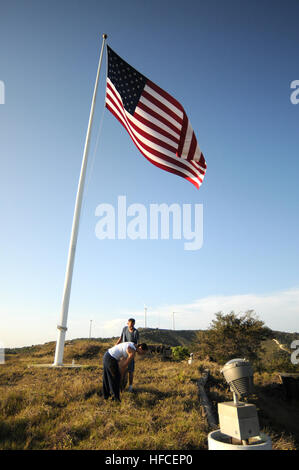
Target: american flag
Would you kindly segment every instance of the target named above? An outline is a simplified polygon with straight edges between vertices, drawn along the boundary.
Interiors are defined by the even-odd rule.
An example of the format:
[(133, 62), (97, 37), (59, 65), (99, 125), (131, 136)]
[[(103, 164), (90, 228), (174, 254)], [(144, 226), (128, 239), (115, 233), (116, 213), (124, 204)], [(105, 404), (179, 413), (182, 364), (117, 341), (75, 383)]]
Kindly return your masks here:
[(153, 164), (162, 169), (180, 176), (188, 180), (198, 188), (202, 183), (206, 170), (206, 164), (205, 159), (199, 147), (193, 130), (186, 114), (181, 104), (165, 91), (144, 76), (126, 62), (107, 45), (108, 55), (108, 68), (106, 92), (106, 106), (124, 127), (143, 156)]

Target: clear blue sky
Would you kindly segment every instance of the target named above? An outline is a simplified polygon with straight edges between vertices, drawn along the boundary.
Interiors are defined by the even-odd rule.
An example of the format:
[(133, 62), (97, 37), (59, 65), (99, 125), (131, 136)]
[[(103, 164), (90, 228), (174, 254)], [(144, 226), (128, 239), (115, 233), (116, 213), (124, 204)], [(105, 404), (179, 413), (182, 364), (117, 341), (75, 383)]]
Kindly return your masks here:
[[(99, 144), (92, 164), (96, 138), (104, 108), (105, 74), (102, 70), (91, 144), (90, 159), (77, 250), (68, 322), (68, 338), (88, 335), (89, 320), (93, 319), (95, 337), (116, 334), (132, 313), (136, 316), (138, 326), (143, 326), (143, 306), (148, 305), (148, 326), (171, 327), (171, 313), (174, 308), (187, 314), (177, 318), (177, 328), (206, 328), (217, 310), (254, 308), (270, 327), (287, 331), (298, 331), (299, 243), (298, 201), (299, 197), (298, 174), (299, 107), (290, 102), (290, 82), (299, 78), (298, 55), (298, 2), (267, 0), (129, 1), (62, 0), (20, 1), (13, 0), (2, 5), (0, 20), (0, 80), (5, 83), (5, 104), (0, 106), (0, 190), (1, 212), (0, 250), (0, 340), (7, 346), (31, 344), (56, 339), (56, 325), (59, 321), (66, 262), (76, 192), (102, 34), (108, 33), (108, 44), (134, 67), (177, 98), (184, 106), (209, 166), (200, 191), (181, 178), (158, 169), (143, 158), (116, 119), (105, 109)], [(175, 203), (204, 204), (204, 244), (199, 251), (183, 251), (183, 241), (169, 240), (98, 240), (95, 235), (97, 205), (104, 202), (115, 205), (118, 195), (126, 195), (128, 203)], [(277, 297), (285, 299), (276, 313)], [(206, 310), (200, 310), (208, 298), (211, 302)]]

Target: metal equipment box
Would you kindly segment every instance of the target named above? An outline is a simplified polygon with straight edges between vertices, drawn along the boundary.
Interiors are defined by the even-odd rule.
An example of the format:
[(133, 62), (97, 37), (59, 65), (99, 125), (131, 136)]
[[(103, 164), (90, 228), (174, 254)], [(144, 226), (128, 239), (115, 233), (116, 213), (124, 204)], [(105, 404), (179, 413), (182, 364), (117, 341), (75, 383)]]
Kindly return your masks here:
[(221, 433), (225, 434), (234, 438), (241, 440), (246, 440), (252, 437), (260, 435), (259, 423), (255, 405), (246, 403), (223, 402), (218, 404), (218, 413)]

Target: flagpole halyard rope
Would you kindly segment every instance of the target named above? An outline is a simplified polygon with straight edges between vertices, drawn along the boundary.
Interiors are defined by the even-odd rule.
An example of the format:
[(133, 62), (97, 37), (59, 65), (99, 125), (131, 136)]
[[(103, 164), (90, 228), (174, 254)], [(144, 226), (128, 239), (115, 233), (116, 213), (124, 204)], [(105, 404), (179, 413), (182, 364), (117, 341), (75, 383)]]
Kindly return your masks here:
[[(88, 193), (91, 181), (93, 175), (93, 171), (94, 167), (96, 154), (98, 150), (99, 142), (102, 131), (102, 128), (104, 119), (104, 115), (106, 104), (106, 99), (104, 98), (103, 108), (101, 114), (100, 123), (98, 127), (98, 133), (97, 131), (96, 141), (94, 149), (93, 154), (90, 160), (90, 166), (89, 173), (87, 176), (87, 181), (85, 185), (85, 189), (83, 198), (82, 207), (82, 218), (84, 221), (84, 215), (85, 211), (84, 211)], [(106, 58), (106, 72), (105, 79), (106, 81), (108, 66), (107, 55)]]

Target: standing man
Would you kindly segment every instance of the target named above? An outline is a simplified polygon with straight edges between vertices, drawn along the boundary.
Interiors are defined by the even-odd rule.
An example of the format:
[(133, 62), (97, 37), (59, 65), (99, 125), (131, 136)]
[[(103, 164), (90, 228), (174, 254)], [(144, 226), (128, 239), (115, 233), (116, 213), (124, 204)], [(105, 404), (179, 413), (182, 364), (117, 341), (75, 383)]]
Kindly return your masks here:
[[(139, 333), (137, 329), (135, 327), (135, 319), (131, 318), (127, 321), (127, 326), (123, 328), (121, 335), (116, 344), (117, 345), (123, 342), (131, 342), (135, 344), (135, 345), (138, 344), (139, 340)], [(134, 357), (130, 362), (128, 366), (129, 382), (129, 392), (133, 392), (132, 384), (133, 386), (133, 378), (134, 374), (135, 364)]]
[(111, 395), (113, 400), (120, 402), (120, 386), (121, 380), (126, 371), (129, 364), (133, 360), (136, 353), (142, 355), (144, 355), (148, 349), (147, 345), (144, 343), (136, 345), (131, 342), (124, 342), (124, 343), (116, 345), (106, 351), (103, 358), (103, 396), (106, 401)]

